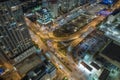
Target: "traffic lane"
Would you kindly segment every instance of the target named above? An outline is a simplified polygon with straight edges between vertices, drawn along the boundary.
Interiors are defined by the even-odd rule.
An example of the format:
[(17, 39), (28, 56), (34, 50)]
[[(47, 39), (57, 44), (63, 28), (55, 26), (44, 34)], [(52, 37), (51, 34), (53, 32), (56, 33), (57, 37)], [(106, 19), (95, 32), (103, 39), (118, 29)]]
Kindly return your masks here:
[[(75, 65), (74, 61), (71, 62), (71, 60), (70, 61), (67, 58), (64, 57), (64, 58), (61, 56), (59, 55), (58, 54), (62, 54), (57, 52), (56, 54), (56, 57), (58, 57), (60, 59), (60, 61), (62, 61), (65, 66), (69, 67), (73, 71), (71, 72), (71, 76), (77, 78), (77, 80), (81, 79), (81, 78), (85, 80), (85, 77), (84, 74), (82, 74), (82, 72), (81, 73), (77, 66)], [(58, 53), (58, 54), (57, 53)], [(81, 76), (80, 76), (81, 75)]]
[[(86, 28), (90, 26), (95, 26), (93, 27), (97, 26), (95, 25), (98, 24), (98, 21), (99, 22), (104, 19), (99, 18), (102, 16), (100, 16), (95, 19), (90, 23), (82, 29), (82, 32), (81, 30), (73, 34), (68, 37), (61, 37), (63, 38), (53, 36), (51, 39), (53, 39), (55, 41), (59, 41), (70, 40), (78, 38), (80, 33), (86, 31), (87, 29)], [(85, 29), (85, 30), (84, 31), (84, 29)], [(35, 31), (36, 33), (36, 30)], [(50, 36), (49, 37), (50, 39)], [(96, 22), (96, 21), (97, 21), (97, 22)], [(94, 25), (93, 25), (93, 24), (94, 24)]]
[(41, 50), (42, 48), (44, 52), (48, 51), (48, 48), (47, 47), (43, 42), (40, 37), (35, 34), (30, 30), (29, 29), (31, 36), (32, 40), (37, 44), (38, 44), (38, 45)]
[[(56, 63), (58, 68), (60, 69), (61, 71), (63, 71), (67, 76), (69, 79), (71, 79), (71, 72), (64, 65), (62, 62), (60, 62), (60, 60), (53, 53), (50, 53), (51, 56), (51, 59), (54, 59), (55, 63)], [(53, 60), (52, 61), (53, 61)]]
[(78, 68), (74, 63), (73, 61), (72, 63), (72, 60), (63, 59), (62, 61), (65, 63), (63, 64), (67, 66), (73, 71), (71, 73), (72, 77), (76, 77), (78, 79), (82, 79), (80, 78), (85, 79), (85, 76), (84, 75)]
[[(61, 60), (63, 58), (63, 55), (62, 55), (63, 54), (58, 52), (58, 49), (57, 46), (52, 46), (53, 48), (55, 48), (55, 53), (53, 53), (59, 59), (59, 61), (61, 61), (63, 63), (63, 65), (65, 65), (68, 69), (70, 69), (70, 72), (71, 72), (71, 78), (74, 78), (75, 80), (83, 79), (85, 78), (84, 75), (82, 73), (78, 73), (77, 70), (75, 70), (75, 68), (76, 66), (72, 66), (72, 67), (70, 65), (73, 65), (74, 63), (70, 64), (70, 63), (67, 63), (72, 61), (65, 60), (65, 61)], [(57, 49), (56, 48), (57, 48)], [(65, 58), (65, 57), (64, 58)], [(67, 62), (66, 61), (67, 61)], [(74, 61), (73, 62), (74, 62)], [(70, 65), (69, 64), (70, 64)], [(75, 75), (74, 75), (75, 74)], [(80, 76), (81, 75), (81, 76)], [(73, 80), (73, 79), (72, 80)]]
[(56, 56), (60, 58), (58, 59), (62, 59), (63, 60), (60, 60), (64, 62), (66, 66), (70, 67), (72, 69), (72, 73), (82, 74), (82, 73), (79, 69), (77, 64), (76, 64), (72, 58), (63, 56), (64, 55), (60, 55), (63, 53), (57, 53), (59, 54), (55, 53)]

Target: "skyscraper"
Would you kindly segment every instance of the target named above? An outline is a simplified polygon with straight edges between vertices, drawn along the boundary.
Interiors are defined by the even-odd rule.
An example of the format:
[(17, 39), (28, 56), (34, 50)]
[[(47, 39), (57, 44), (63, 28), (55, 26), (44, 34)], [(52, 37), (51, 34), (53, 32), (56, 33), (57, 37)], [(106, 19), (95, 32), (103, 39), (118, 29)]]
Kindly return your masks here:
[(50, 0), (49, 4), (49, 8), (52, 14), (53, 18), (57, 17), (58, 15), (58, 0)]
[(2, 58), (1, 58), (0, 58), (1, 60), (4, 56), (4, 60), (5, 60), (10, 62), (12, 65), (13, 63), (13, 65), (18, 63), (22, 61), (26, 58), (34, 53), (35, 53), (35, 47), (33, 46), (31, 38), (29, 34), (27, 26), (24, 20), (23, 13), (23, 12), (20, 6), (19, 7), (20, 3), (19, 0), (9, 0), (1, 2), (0, 3), (0, 56), (2, 56)]

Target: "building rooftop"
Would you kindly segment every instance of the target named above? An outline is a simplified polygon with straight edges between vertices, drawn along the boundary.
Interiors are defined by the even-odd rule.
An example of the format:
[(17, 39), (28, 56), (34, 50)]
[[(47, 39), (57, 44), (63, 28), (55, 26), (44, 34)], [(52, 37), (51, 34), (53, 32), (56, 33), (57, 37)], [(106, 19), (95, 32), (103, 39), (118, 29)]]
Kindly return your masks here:
[(0, 2), (4, 2), (9, 0), (0, 0)]
[(109, 75), (110, 71), (106, 69), (105, 68), (99, 77), (99, 80), (106, 80)]
[(116, 44), (112, 42), (102, 51), (102, 55), (103, 54), (110, 58), (119, 62), (120, 62), (120, 53), (119, 55), (120, 50), (120, 46), (116, 45)]
[(33, 80), (37, 80), (41, 79), (44, 75), (48, 73), (48, 74), (52, 72), (54, 69), (55, 71), (55, 66), (50, 62), (47, 60), (44, 61), (44, 62), (38, 65), (32, 69), (30, 69), (32, 70), (27, 73), (27, 76), (23, 77), (25, 78), (21, 80), (26, 80), (27, 79), (28, 80), (29, 78)]

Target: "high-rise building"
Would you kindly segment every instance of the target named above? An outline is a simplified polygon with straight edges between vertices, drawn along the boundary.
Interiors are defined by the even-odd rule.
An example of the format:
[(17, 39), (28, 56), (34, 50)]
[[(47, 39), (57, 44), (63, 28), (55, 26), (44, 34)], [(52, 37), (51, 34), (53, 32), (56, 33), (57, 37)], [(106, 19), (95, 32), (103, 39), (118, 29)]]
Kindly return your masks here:
[(60, 0), (61, 6), (60, 4), (61, 11), (66, 12), (70, 11), (69, 10), (69, 0)]
[(80, 5), (80, 1), (78, 0), (59, 0), (59, 1), (61, 5), (60, 6), (60, 10), (64, 12), (67, 12), (73, 9), (74, 8), (76, 7), (74, 6), (79, 6)]
[(35, 53), (35, 47), (33, 46), (31, 38), (29, 34), (27, 26), (24, 20), (23, 13), (23, 12), (20, 6), (18, 5), (20, 4), (19, 0), (6, 0), (8, 1), (0, 2), (0, 56), (2, 56), (2, 58), (1, 58), (0, 58), (1, 60), (4, 56), (4, 60), (9, 61), (10, 63), (14, 65), (22, 61), (26, 58), (34, 53)]
[(46, 7), (48, 7), (48, 3), (50, 3), (46, 0), (42, 0), (42, 7), (48, 8)]
[(58, 4), (58, 0), (50, 0), (49, 4), (49, 8), (52, 14), (53, 18), (58, 17), (58, 6), (59, 8)]
[(40, 6), (42, 6), (42, 0), (20, 0), (22, 8), (23, 8), (23, 11), (24, 13), (29, 12), (34, 8)]
[(83, 5), (87, 3), (87, 0), (81, 0), (79, 1), (81, 6), (82, 5)]

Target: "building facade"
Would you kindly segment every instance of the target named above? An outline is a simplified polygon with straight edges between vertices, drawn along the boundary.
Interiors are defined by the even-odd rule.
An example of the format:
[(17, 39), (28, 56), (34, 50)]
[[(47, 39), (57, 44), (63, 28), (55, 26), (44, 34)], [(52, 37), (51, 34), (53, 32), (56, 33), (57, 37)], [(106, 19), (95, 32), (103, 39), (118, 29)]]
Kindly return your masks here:
[(49, 7), (48, 7), (50, 10), (52, 14), (53, 18), (59, 17), (58, 16), (58, 6), (59, 8), (58, 4), (58, 0), (51, 0), (49, 3)]
[(4, 60), (8, 61), (13, 64), (13, 65), (18, 63), (25, 59), (27, 57), (31, 55), (35, 52), (35, 48), (32, 43), (31, 37), (30, 37), (28, 29), (24, 20), (23, 13), (23, 12), (20, 6), (19, 7), (20, 2), (17, 0), (7, 0), (9, 1), (0, 2), (0, 54), (2, 57), (2, 58), (0, 58), (1, 59), (2, 59), (4, 55), (4, 59)]

